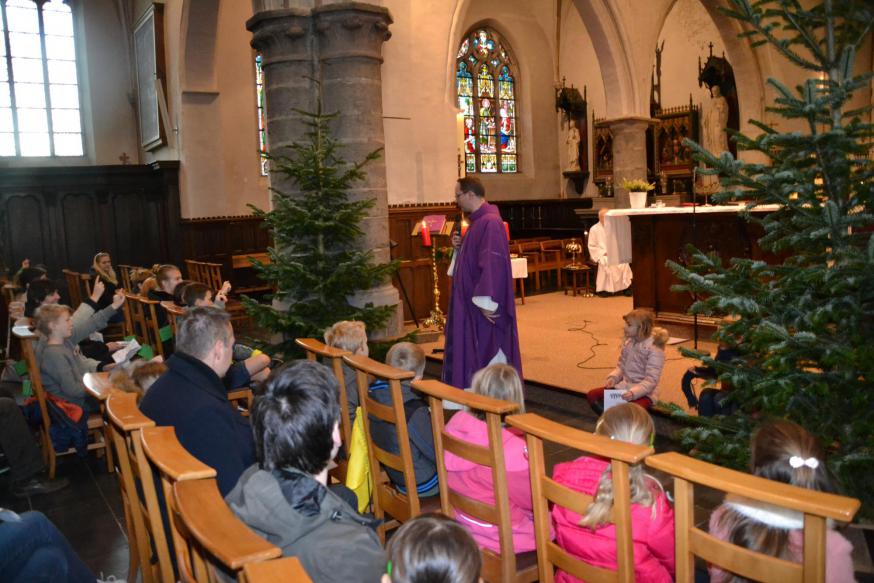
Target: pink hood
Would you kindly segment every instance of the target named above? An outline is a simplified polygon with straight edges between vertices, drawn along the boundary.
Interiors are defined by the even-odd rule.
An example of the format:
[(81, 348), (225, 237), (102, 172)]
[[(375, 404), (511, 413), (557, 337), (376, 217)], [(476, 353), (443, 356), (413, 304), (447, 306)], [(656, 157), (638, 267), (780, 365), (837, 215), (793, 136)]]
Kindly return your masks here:
[[(524, 438), (503, 428), (502, 437), (507, 477), (510, 511), (512, 525), (514, 549), (516, 553), (535, 550), (534, 528), (528, 459)], [(458, 493), (488, 504), (494, 504), (493, 482), (490, 468), (475, 464), (446, 451), (445, 458), (449, 487)], [(470, 443), (488, 447), (487, 424), (465, 411), (459, 411), (446, 425), (446, 433)], [(494, 526), (455, 511), (458, 522), (467, 528), (480, 546), (499, 552), (500, 548), (498, 529)]]
[[(635, 580), (641, 583), (667, 583), (673, 581), (674, 567), (674, 526), (673, 511), (661, 489), (653, 483), (656, 513), (653, 517), (653, 508), (633, 503), (631, 511)], [(581, 519), (579, 514), (559, 506), (554, 506), (552, 513), (557, 543), (570, 554), (593, 565), (613, 570), (617, 569), (615, 528), (611, 523), (595, 530), (578, 525)], [(611, 466), (608, 461), (584, 456), (574, 461), (557, 465), (552, 476), (558, 483), (587, 494), (595, 495), (603, 472)], [(563, 572), (559, 572), (555, 580), (562, 583), (578, 580)]]

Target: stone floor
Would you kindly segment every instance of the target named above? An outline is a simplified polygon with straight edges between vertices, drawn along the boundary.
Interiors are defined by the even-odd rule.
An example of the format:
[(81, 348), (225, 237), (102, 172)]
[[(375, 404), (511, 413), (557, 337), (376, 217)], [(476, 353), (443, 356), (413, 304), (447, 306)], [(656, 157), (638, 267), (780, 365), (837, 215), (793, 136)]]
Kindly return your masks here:
[[(72, 484), (68, 489), (51, 495), (34, 496), (26, 499), (17, 499), (11, 496), (8, 474), (0, 474), (0, 506), (17, 511), (37, 510), (45, 513), (66, 536), (83, 559), (96, 575), (114, 575), (122, 579), (127, 576), (128, 550), (124, 520), (116, 476), (107, 474), (103, 462), (92, 457), (85, 461), (69, 456), (59, 460), (58, 475), (69, 478)], [(565, 424), (590, 431), (594, 428), (596, 418), (581, 395), (529, 384), (526, 388), (528, 410)], [(847, 533), (856, 550), (857, 581), (874, 583), (874, 575), (868, 550), (860, 531), (848, 528)], [(696, 518), (699, 524), (705, 524), (711, 511), (720, 501), (719, 496), (699, 487), (696, 491)], [(555, 464), (573, 459), (579, 455), (576, 451), (549, 443), (546, 448), (548, 468), (550, 472)], [(658, 452), (668, 451), (674, 448), (668, 436), (673, 429), (669, 420), (656, 418), (658, 435), (655, 445)], [(670, 480), (657, 476), (670, 492)], [(429, 374), (435, 374), (435, 363), (429, 363)]]

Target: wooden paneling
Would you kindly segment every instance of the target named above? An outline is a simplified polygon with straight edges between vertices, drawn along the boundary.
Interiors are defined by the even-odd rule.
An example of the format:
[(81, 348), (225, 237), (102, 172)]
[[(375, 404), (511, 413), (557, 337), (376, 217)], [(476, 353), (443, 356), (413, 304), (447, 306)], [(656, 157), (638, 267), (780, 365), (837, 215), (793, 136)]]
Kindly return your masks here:
[(67, 167), (6, 169), (0, 176), (0, 238), (3, 246), (2, 256), (7, 266), (16, 267), (25, 256), (34, 264), (46, 264), (51, 276), (59, 277), (62, 267), (86, 272), (96, 251), (109, 251), (115, 264), (145, 264), (181, 260), (179, 236), (178, 162), (158, 162), (150, 165)]

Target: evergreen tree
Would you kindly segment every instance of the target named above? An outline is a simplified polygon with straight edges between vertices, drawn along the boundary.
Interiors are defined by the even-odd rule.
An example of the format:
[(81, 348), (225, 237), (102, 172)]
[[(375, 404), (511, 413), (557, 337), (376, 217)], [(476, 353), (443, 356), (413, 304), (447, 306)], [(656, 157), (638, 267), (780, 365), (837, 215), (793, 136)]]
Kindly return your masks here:
[(384, 282), (395, 271), (396, 263), (375, 264), (371, 251), (360, 249), (358, 244), (363, 233), (360, 224), (374, 204), (372, 199), (350, 200), (347, 191), (365, 178), (364, 166), (379, 157), (380, 150), (372, 152), (359, 162), (350, 164), (339, 155), (340, 144), (331, 136), (329, 124), (338, 114), (323, 114), (320, 102), (316, 113), (299, 111), (308, 127), (307, 141), (290, 145), (290, 156), (272, 157), (273, 173), (282, 174), (297, 186), (299, 192), (285, 193), (273, 188), (273, 209), (268, 212), (251, 205), (255, 215), (264, 219), (264, 227), (271, 231), (274, 247), (268, 248), (271, 263), (253, 262), (259, 277), (278, 290), (267, 299), (278, 300), (272, 305), (261, 304), (250, 298), (243, 298), (247, 311), (262, 328), (282, 334), (283, 340), (270, 348), (289, 357), (298, 352), (293, 340), (298, 337), (321, 337), (326, 328), (339, 320), (361, 320), (369, 330), (379, 329), (393, 314), (394, 306), (353, 306), (348, 299), (357, 291), (367, 289)]
[(826, 0), (808, 9), (795, 0), (734, 0), (730, 15), (744, 22), (754, 46), (769, 44), (792, 63), (811, 72), (811, 78), (794, 90), (771, 78), (769, 83), (779, 94), (770, 110), (801, 126), (804, 130), (781, 132), (754, 121), (761, 133), (755, 137), (734, 135), (739, 150), (759, 152), (767, 163), (742, 163), (726, 152), (717, 158), (692, 142), (697, 157), (719, 173), (723, 192), (713, 198), (720, 203), (748, 201), (747, 208), (774, 203), (780, 209), (763, 216), (745, 213), (746, 220), (760, 224), (765, 232), (758, 245), (783, 262), (736, 258), (724, 266), (716, 255), (690, 249), (691, 261), (684, 266), (671, 262), (670, 266), (684, 283), (673, 289), (693, 292), (699, 299), (691, 308), (696, 313), (740, 318), (718, 330), (715, 339), (739, 347), (740, 359), (730, 366), (686, 349), (685, 355), (698, 357), (733, 386), (733, 398), (741, 409), (736, 417), (696, 421), (680, 435), (682, 442), (706, 459), (733, 466), (746, 466), (750, 434), (762, 419), (776, 417), (791, 419), (818, 436), (830, 451), (830, 466), (848, 493), (863, 500), (863, 514), (874, 515), (874, 375), (874, 221), (871, 216), (874, 181), (871, 148), (874, 129), (870, 121), (871, 106), (848, 110), (851, 95), (871, 83), (872, 73), (854, 74), (855, 54), (874, 26), (874, 4), (866, 0)]

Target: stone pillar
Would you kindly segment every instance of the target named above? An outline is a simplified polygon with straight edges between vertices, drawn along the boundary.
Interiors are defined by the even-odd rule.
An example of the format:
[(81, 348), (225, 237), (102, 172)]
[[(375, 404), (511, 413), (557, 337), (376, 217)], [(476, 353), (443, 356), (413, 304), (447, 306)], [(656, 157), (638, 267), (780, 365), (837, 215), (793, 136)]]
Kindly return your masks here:
[(607, 121), (613, 136), (613, 178), (615, 197), (615, 208), (630, 208), (628, 192), (620, 186), (623, 180), (638, 179), (646, 180), (647, 174), (646, 130), (653, 119), (642, 117), (625, 117)]
[[(295, 110), (315, 111), (319, 95), (319, 88), (311, 79), (320, 79), (323, 112), (340, 114), (330, 123), (333, 134), (342, 146), (341, 154), (347, 161), (359, 161), (372, 151), (384, 148), (381, 80), (382, 44), (391, 37), (388, 27), (393, 22), (386, 8), (359, 2), (338, 2), (313, 8), (301, 7), (304, 2), (296, 2), (297, 7), (258, 12), (247, 22), (247, 28), (253, 33), (252, 46), (261, 51), (264, 62), (266, 96), (268, 147), (273, 152), (285, 145), (305, 140), (306, 127)], [(365, 166), (366, 180), (349, 192), (351, 200), (373, 199), (375, 204), (362, 224), (361, 248), (372, 251), (375, 262), (384, 263), (390, 261), (386, 175), (384, 156)], [(377, 336), (396, 336), (402, 332), (403, 320), (399, 294), (389, 280), (379, 286), (359, 292), (348, 300), (354, 305), (393, 305), (396, 313), (383, 331), (374, 331)], [(295, 193), (295, 188), (271, 176), (272, 185), (284, 192)]]

